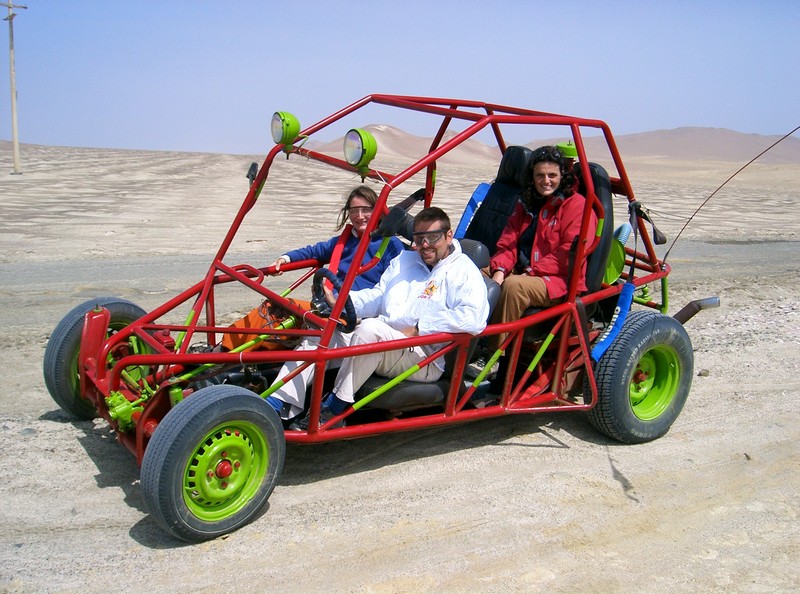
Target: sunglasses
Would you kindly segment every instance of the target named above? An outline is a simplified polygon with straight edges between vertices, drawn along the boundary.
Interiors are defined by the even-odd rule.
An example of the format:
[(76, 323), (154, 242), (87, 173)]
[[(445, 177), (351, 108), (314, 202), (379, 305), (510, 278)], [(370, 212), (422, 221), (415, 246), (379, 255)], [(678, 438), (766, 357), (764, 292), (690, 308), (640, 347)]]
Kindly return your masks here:
[(350, 216), (359, 216), (357, 215), (371, 216), (373, 212), (374, 208), (372, 207), (352, 207), (347, 209)]
[(414, 244), (420, 246), (424, 245), (431, 246), (436, 245), (444, 236), (449, 230), (447, 229), (440, 229), (438, 230), (423, 232), (416, 232), (412, 233), (412, 236)]

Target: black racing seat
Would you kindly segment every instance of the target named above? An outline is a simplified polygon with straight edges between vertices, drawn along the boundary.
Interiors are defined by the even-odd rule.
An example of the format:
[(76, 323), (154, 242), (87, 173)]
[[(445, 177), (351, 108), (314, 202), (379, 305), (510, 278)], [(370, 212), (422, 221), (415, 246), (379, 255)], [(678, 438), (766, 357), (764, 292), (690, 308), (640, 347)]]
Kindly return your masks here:
[[(450, 381), (459, 349), (454, 349), (445, 355), (445, 371), (437, 382), (417, 382), (409, 380), (400, 383), (365, 406), (367, 408), (393, 411), (408, 410), (443, 404), (450, 388)], [(463, 252), (468, 255), (479, 268), (488, 267), (490, 256), (488, 248), (478, 241), (467, 239), (459, 240)], [(356, 402), (388, 382), (389, 378), (373, 374), (357, 392), (355, 396)], [(489, 318), (500, 295), (500, 286), (490, 278), (482, 275), (487, 287), (488, 299), (490, 307)], [(467, 354), (467, 363), (473, 357), (478, 341), (477, 335), (470, 342)]]
[[(601, 232), (596, 248), (588, 257), (586, 273), (586, 283), (588, 292), (595, 292), (601, 289), (605, 271), (613, 239), (614, 228), (613, 205), (610, 177), (606, 170), (598, 164), (589, 162), (589, 167), (596, 195), (603, 209), (603, 219), (598, 215), (598, 226), (602, 225)], [(587, 189), (580, 170), (576, 163), (576, 172), (579, 183), (578, 192), (587, 197)]]
[(496, 177), (483, 200), (476, 210), (464, 234), (464, 238), (478, 241), (488, 248), (490, 256), (494, 254), (498, 240), (517, 202), (531, 182), (530, 165), (532, 150), (523, 146), (508, 146), (501, 160)]

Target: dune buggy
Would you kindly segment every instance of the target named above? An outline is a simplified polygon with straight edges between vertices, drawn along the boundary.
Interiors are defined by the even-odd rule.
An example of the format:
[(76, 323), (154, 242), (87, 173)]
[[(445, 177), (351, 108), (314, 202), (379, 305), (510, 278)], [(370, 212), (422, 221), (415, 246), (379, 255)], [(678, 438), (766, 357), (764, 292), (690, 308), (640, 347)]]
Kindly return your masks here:
[[(692, 302), (674, 316), (667, 316), (669, 266), (657, 256), (655, 246), (663, 240), (633, 192), (611, 131), (600, 121), (474, 101), (371, 94), (301, 131), (296, 117), (276, 111), (271, 124), (275, 144), (259, 168), (255, 162), (248, 173), (250, 188), (205, 276), (195, 284), (149, 313), (129, 301), (110, 297), (96, 298), (71, 310), (52, 332), (44, 357), (44, 380), (53, 398), (64, 409), (79, 418), (103, 417), (141, 466), (141, 486), (147, 507), (157, 523), (180, 540), (199, 541), (228, 533), (249, 522), (265, 504), (281, 475), (286, 443), (307, 444), (471, 421), (502, 415), (550, 411), (583, 412), (597, 429), (613, 439), (629, 443), (645, 442), (666, 434), (687, 400), (693, 373), (693, 349), (682, 324), (702, 308), (717, 305), (716, 297)], [(412, 209), (435, 204), (445, 162), (467, 148), (496, 146), (496, 175), (460, 198), (459, 212), (447, 208), (454, 221), (460, 216), (455, 236), (479, 268), (486, 266), (505, 223), (529, 181), (531, 148), (505, 141), (513, 129), (514, 138), (543, 138), (532, 131), (538, 126), (574, 144), (579, 191), (587, 197), (580, 234), (571, 251), (571, 274), (567, 299), (553, 307), (528, 311), (519, 321), (489, 325), (481, 335), (439, 334), (344, 348), (325, 348), (337, 328), (358, 323), (348, 297), (355, 278), (377, 262), (380, 255), (337, 278), (335, 258), (327, 269), (315, 260), (293, 261), (282, 268), (296, 276), (281, 293), (268, 288), (270, 266), (227, 262), (228, 251), (246, 216), (271, 195), (271, 171), (284, 161), (300, 159), (345, 172), (373, 184), (380, 197), (353, 261), (362, 263), (371, 237), (409, 236)], [(442, 345), (421, 366), (444, 357), (446, 371), (437, 383), (413, 383), (406, 373), (392, 378), (373, 376), (359, 392), (355, 404), (333, 420), (319, 424), (321, 398), (332, 382), (327, 362), (373, 351), (396, 349), (423, 344)], [(381, 170), (372, 164), (380, 134), (348, 124), (372, 116), (377, 107), (381, 114), (410, 113), (433, 124), (424, 146), (416, 136), (417, 155), (387, 158)], [(307, 431), (290, 431), (264, 399), (291, 377), (278, 377), (284, 361), (298, 361), (315, 371), (307, 398), (310, 422)], [(235, 323), (221, 323), (223, 296), (233, 286), (250, 291), (255, 311)], [(504, 352), (509, 368), (499, 399), (492, 401), (485, 394), (493, 365)], [(491, 334), (508, 334), (478, 373), (465, 373)], [(324, 282), (331, 282), (339, 295), (327, 312), (320, 297)], [(344, 156), (325, 150), (325, 133), (344, 138)], [(305, 336), (318, 337), (320, 348), (296, 352), (293, 347)], [(585, 259), (588, 291), (578, 294), (578, 275)], [(497, 301), (500, 288), (486, 278), (490, 304)], [(625, 222), (614, 227), (614, 200)], [(345, 226), (340, 242), (351, 232)]]

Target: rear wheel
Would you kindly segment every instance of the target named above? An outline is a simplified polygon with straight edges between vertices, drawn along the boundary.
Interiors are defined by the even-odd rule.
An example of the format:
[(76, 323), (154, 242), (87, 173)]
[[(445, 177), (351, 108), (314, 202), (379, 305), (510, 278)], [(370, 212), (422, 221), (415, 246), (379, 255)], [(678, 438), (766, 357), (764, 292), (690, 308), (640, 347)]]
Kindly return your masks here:
[(283, 466), (285, 451), (283, 428), (277, 413), (259, 396), (244, 388), (219, 384), (202, 389), (181, 402), (167, 414), (158, 426), (147, 446), (141, 468), (141, 484), (145, 503), (152, 516), (166, 531), (183, 540), (197, 542), (217, 537), (235, 530), (252, 520), (266, 503), (277, 481)]
[(97, 415), (94, 405), (80, 395), (80, 379), (78, 365), (78, 358), (85, 314), (98, 306), (108, 309), (111, 315), (108, 331), (109, 336), (146, 314), (142, 308), (129, 301), (112, 297), (101, 297), (84, 303), (71, 310), (54, 329), (48, 342), (44, 355), (43, 371), (46, 388), (58, 405), (66, 411), (81, 419), (92, 419)]
[(665, 435), (679, 415), (686, 401), (691, 385), (693, 370), (693, 353), (690, 340), (683, 326), (672, 317), (649, 311), (637, 311), (629, 315), (616, 339), (597, 364), (595, 370), (598, 392), (598, 403), (588, 414), (590, 423), (608, 436), (625, 443), (642, 443)]

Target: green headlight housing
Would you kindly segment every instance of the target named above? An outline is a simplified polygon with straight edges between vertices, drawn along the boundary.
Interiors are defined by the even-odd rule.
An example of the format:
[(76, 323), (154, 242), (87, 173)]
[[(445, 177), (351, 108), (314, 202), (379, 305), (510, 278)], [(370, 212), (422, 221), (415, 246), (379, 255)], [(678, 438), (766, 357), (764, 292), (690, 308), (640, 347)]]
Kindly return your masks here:
[(377, 153), (377, 143), (374, 137), (368, 131), (361, 129), (352, 129), (345, 134), (343, 146), (345, 160), (351, 165), (355, 167), (362, 172), (366, 171), (370, 163)]
[(271, 131), (273, 140), (277, 144), (292, 145), (298, 136), (300, 131), (300, 124), (298, 119), (289, 112), (274, 112), (271, 123)]
[(571, 140), (569, 140), (557, 144), (557, 147), (561, 152), (564, 158), (573, 159), (577, 159), (578, 155), (576, 146), (574, 144)]

